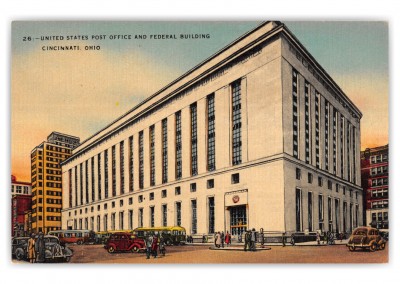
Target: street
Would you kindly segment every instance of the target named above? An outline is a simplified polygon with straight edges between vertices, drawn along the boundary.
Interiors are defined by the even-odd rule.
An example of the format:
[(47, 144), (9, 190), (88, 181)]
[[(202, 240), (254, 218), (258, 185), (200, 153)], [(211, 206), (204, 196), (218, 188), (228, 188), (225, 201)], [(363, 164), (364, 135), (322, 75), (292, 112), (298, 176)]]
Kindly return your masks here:
[(254, 252), (247, 252), (236, 250), (210, 250), (208, 245), (195, 245), (173, 246), (168, 246), (166, 256), (147, 259), (145, 253), (116, 253), (110, 254), (100, 245), (70, 245), (74, 252), (71, 263), (175, 263), (384, 263), (388, 262), (388, 257), (389, 243), (385, 250), (372, 252), (361, 250), (350, 252), (345, 245), (319, 246), (270, 246), (268, 250), (261, 250)]

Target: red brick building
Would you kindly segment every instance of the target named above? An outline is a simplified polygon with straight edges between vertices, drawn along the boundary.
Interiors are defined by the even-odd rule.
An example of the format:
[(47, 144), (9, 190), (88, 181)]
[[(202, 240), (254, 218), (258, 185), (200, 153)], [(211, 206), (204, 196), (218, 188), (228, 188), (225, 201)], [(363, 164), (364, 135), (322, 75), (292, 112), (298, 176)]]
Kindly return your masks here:
[(365, 203), (364, 220), (366, 220), (366, 224), (382, 230), (389, 230), (389, 151), (388, 145), (372, 148), (368, 148), (361, 152), (361, 166), (362, 186), (364, 190), (364, 199)]
[(26, 234), (25, 225), (25, 212), (31, 209), (32, 200), (31, 189), (31, 183), (18, 181), (15, 176), (11, 176), (11, 194), (12, 198), (11, 203), (11, 208), (12, 212), (11, 217), (11, 236), (22, 236)]

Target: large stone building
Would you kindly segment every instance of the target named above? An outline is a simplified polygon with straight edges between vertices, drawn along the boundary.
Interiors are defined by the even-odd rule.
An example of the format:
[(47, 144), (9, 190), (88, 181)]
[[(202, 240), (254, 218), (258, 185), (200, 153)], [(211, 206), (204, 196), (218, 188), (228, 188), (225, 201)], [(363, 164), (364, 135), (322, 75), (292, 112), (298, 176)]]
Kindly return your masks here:
[(51, 230), (61, 229), (62, 186), (61, 177), (62, 179), (60, 162), (71, 156), (72, 151), (79, 143), (79, 138), (72, 136), (56, 132), (52, 132), (44, 142), (34, 148), (31, 152), (31, 171), (32, 193), (32, 211), (26, 216), (32, 220), (28, 230), (36, 233), (41, 232), (46, 233)]
[(31, 183), (17, 180), (17, 178), (13, 175), (11, 175), (11, 236), (24, 236), (26, 233), (25, 226), (26, 222), (25, 213), (31, 210), (31, 204), (32, 190)]
[(229, 231), (236, 235), (249, 228), (263, 229), (267, 231), (313, 231), (317, 230), (348, 231), (362, 223), (362, 193), (360, 173), (360, 111), (285, 25), (279, 22), (266, 22), (247, 33), (201, 63), (81, 143), (69, 158), (62, 163), (63, 189), (62, 227), (95, 230), (129, 229), (144, 226), (177, 225), (185, 227), (189, 235), (211, 234), (215, 231)]
[(378, 147), (365, 149), (361, 154), (361, 166), (362, 186), (364, 190), (364, 201), (365, 215), (364, 219), (367, 225), (383, 230), (389, 230), (389, 149), (388, 145)]

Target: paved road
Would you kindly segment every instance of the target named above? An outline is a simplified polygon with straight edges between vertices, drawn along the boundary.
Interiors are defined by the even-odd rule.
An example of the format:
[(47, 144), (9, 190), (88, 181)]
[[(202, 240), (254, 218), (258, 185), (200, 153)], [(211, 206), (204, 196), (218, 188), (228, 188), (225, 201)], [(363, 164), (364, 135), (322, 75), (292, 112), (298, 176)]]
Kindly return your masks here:
[(210, 250), (208, 246), (200, 245), (189, 245), (173, 247), (167, 247), (167, 254), (163, 257), (147, 259), (144, 253), (118, 253), (110, 254), (100, 245), (73, 245), (69, 246), (74, 250), (74, 255), (70, 263), (383, 263), (388, 262), (388, 254), (389, 246), (383, 251), (370, 252), (368, 251), (361, 251), (349, 252), (346, 246), (342, 245), (326, 246), (288, 246), (284, 247), (276, 246), (272, 246), (267, 250), (252, 252), (220, 250)]

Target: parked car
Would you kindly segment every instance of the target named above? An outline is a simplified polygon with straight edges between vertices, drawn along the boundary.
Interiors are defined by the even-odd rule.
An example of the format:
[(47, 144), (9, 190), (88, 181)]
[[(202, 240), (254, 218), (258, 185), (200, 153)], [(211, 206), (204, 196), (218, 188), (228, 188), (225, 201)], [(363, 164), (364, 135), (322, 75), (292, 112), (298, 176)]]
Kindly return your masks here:
[(119, 251), (123, 251), (138, 252), (145, 249), (145, 245), (144, 240), (141, 239), (130, 233), (114, 233), (108, 238), (104, 247), (109, 253), (111, 253)]
[(386, 240), (379, 234), (379, 230), (371, 227), (357, 227), (353, 232), (348, 241), (347, 246), (350, 251), (355, 251), (356, 248), (369, 249), (370, 251), (374, 251), (378, 249), (384, 250), (386, 246)]
[[(58, 238), (54, 236), (48, 235), (44, 235), (45, 247), (45, 258), (46, 262), (57, 261), (64, 261), (69, 262), (73, 254), (71, 249), (61, 246)], [(29, 237), (16, 237), (12, 239), (12, 256), (19, 260), (26, 260), (28, 257), (27, 246)]]

